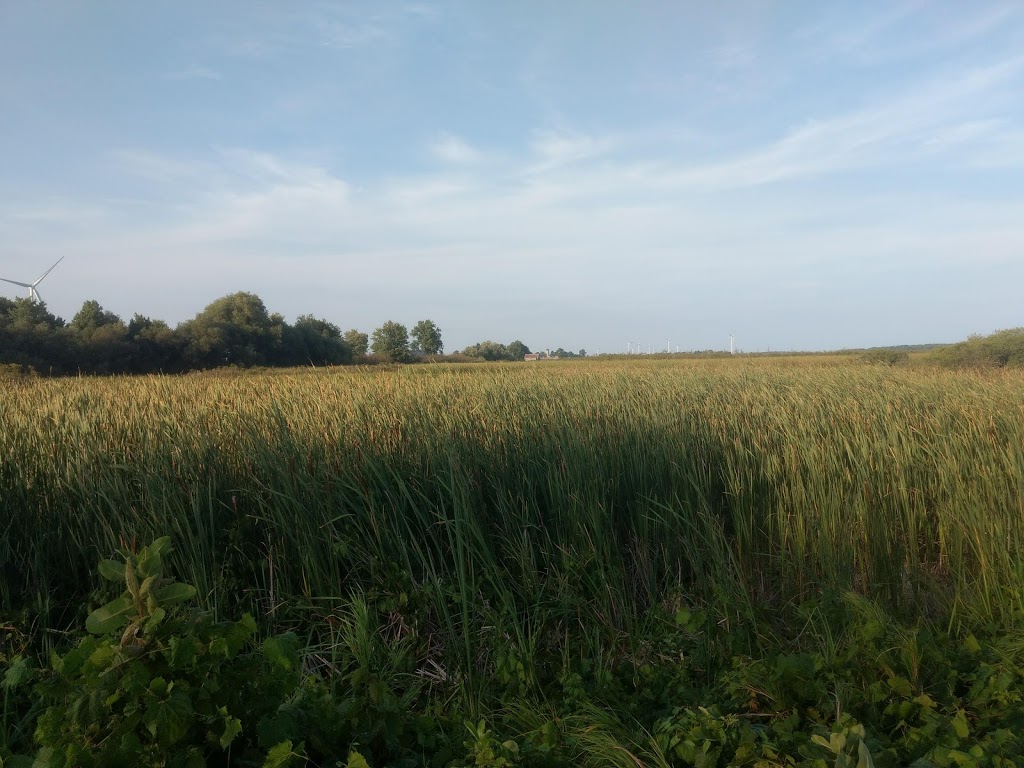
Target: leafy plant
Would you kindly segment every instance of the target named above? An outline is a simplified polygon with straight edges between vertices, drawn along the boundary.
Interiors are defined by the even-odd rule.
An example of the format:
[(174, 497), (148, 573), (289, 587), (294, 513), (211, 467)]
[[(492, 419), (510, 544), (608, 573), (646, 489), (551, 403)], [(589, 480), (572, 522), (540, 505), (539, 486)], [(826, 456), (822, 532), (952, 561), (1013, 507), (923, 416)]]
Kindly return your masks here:
[(36, 688), (36, 696), (50, 705), (38, 720), (34, 736), (39, 748), (34, 764), (39, 768), (63, 768), (117, 765), (163, 766), (182, 768), (204, 766), (212, 756), (253, 753), (255, 724), (278, 708), (297, 687), (299, 679), (294, 637), (268, 642), (262, 655), (251, 650), (257, 624), (248, 613), (235, 622), (217, 622), (207, 613), (168, 612), (194, 595), (194, 587), (164, 577), (164, 560), (171, 550), (170, 540), (162, 537), (138, 552), (123, 551), (121, 560), (103, 560), (99, 569), (104, 578), (125, 584), (125, 593), (89, 614), (86, 624), (90, 633), (65, 655), (55, 655)]

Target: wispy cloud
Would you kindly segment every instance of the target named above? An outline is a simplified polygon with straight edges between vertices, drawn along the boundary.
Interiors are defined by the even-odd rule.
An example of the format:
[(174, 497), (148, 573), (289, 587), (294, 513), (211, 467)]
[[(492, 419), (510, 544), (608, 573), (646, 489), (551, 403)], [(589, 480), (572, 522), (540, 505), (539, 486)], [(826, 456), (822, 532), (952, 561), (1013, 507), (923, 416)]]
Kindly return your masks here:
[(545, 172), (566, 165), (594, 159), (611, 151), (615, 145), (615, 141), (607, 137), (601, 138), (579, 133), (563, 131), (541, 131), (535, 134), (529, 147), (538, 160), (528, 167), (528, 171), (534, 173)]
[[(158, 135), (135, 113), (50, 163), (69, 172), (0, 179), (0, 219), (5, 249), (31, 265), (67, 252), (67, 282), (55, 281), (46, 297), (71, 304), (91, 295), (126, 317), (136, 310), (178, 321), (227, 290), (254, 290), (284, 313), (310, 312), (367, 329), (390, 317), (404, 321), (429, 316), (442, 325), (451, 346), (528, 329), (556, 328), (565, 336), (537, 341), (591, 346), (588, 334), (640, 338), (638, 328), (689, 329), (691, 343), (705, 345), (694, 329), (719, 328), (740, 312), (760, 331), (784, 316), (798, 333), (846, 301), (852, 313), (831, 329), (850, 327), (883, 285), (913, 297), (919, 307), (956, 297), (980, 263), (1005, 298), (1023, 278), (1024, 195), (1016, 181), (1024, 162), (1024, 129), (1020, 109), (1024, 63), (1017, 46), (969, 47), (847, 84), (840, 77), (870, 70), (871, 56), (891, 55), (893, 33), (916, 46), (906, 29), (921, 22), (933, 30), (920, 45), (958, 46), (956, 25), (913, 3), (885, 7), (891, 12), (831, 17), (791, 52), (767, 43), (765, 29), (790, 28), (802, 14), (764, 13), (736, 32), (716, 10), (713, 29), (683, 55), (667, 48), (626, 74), (599, 67), (601, 83), (563, 65), (587, 52), (566, 43), (572, 24), (545, 30), (544, 56), (531, 58), (533, 27), (507, 28), (520, 45), (499, 50), (488, 12), (414, 39), (412, 30), (433, 23), (439, 8), (312, 2), (294, 9), (259, 3), (250, 17), (214, 28), (223, 50), (199, 39), (179, 63), (199, 62), (162, 76), (190, 87), (164, 86), (169, 131)], [(450, 45), (489, 84), (468, 98), (446, 55)], [(1000, 14), (987, 7), (971, 36), (989, 35)], [(916, 340), (928, 340), (947, 313), (931, 312)], [(534, 93), (516, 80), (522, 62), (533, 63)], [(631, 32), (594, 23), (611, 42)], [(919, 280), (945, 274), (922, 298)], [(878, 329), (911, 304), (910, 299), (878, 322)], [(660, 78), (666, 81), (655, 96), (642, 85)], [(233, 56), (264, 57), (241, 67)]]
[[(895, 94), (886, 101), (835, 117), (808, 121), (769, 145), (717, 162), (685, 170), (671, 178), (674, 183), (726, 188), (752, 186), (852, 169), (862, 170), (882, 164), (902, 165), (919, 158), (922, 148), (936, 146), (934, 138), (948, 134), (951, 121), (957, 121), (962, 114), (984, 109), (994, 88), (1020, 80), (1024, 57), (1015, 57), (993, 65), (976, 69), (960, 76), (940, 79), (924, 85), (916, 84), (912, 92)], [(975, 130), (973, 136), (961, 131), (960, 142), (983, 139), (986, 132)], [(986, 121), (971, 121), (977, 125)]]
[(478, 162), (482, 157), (482, 153), (462, 138), (447, 132), (431, 144), (430, 149), (432, 154), (439, 159), (450, 163), (463, 164)]

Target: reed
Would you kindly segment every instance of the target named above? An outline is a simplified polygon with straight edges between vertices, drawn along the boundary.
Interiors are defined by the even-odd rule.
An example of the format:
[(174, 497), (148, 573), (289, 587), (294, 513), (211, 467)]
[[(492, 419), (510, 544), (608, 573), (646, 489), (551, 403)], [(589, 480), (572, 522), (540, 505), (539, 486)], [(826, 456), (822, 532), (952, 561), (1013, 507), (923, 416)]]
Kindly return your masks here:
[(789, 608), (824, 590), (851, 590), (907, 616), (964, 625), (999, 622), (1022, 610), (1024, 572), (1019, 559), (1024, 533), (1024, 376), (1014, 372), (965, 372), (858, 365), (842, 357), (769, 360), (634, 361), (316, 370), (175, 377), (27, 380), (0, 389), (0, 597), (5, 614), (28, 613), (39, 626), (60, 629), (80, 621), (92, 588), (94, 563), (122, 543), (173, 536), (178, 576), (197, 587), (204, 605), (227, 616), (254, 609), (269, 627), (327, 622), (361, 594), (423, 603), (437, 636), (438, 660), (453, 675), (472, 676), (488, 632), (503, 632), (512, 646), (556, 645), (562, 654), (590, 652), (595, 658), (643, 652), (629, 645), (657, 607), (700, 604), (727, 626), (748, 628), (755, 644)]

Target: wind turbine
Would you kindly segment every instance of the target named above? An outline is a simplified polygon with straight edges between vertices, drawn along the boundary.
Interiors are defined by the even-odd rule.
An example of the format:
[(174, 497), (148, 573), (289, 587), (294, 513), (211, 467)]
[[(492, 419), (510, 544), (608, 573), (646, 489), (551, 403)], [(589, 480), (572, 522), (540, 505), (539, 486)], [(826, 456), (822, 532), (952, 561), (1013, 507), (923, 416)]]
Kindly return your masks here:
[(36, 288), (63, 259), (62, 257), (48, 269), (38, 278), (33, 283), (26, 283), (3, 278), (0, 278), (0, 281), (11, 283), (29, 289), (29, 298), (39, 303), (43, 303), (41, 296)]

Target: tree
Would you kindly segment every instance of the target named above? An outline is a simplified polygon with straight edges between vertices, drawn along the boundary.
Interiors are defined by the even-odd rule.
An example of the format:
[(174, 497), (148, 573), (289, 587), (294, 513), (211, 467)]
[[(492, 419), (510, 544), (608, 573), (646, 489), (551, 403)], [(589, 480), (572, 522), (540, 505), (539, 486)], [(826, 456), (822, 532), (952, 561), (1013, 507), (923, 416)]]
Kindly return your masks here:
[(393, 362), (403, 362), (407, 360), (409, 355), (409, 343), (408, 332), (405, 326), (393, 321), (388, 321), (372, 332), (372, 350), (374, 354), (382, 356)]
[(112, 312), (106, 311), (96, 300), (87, 300), (72, 320), (69, 326), (75, 331), (83, 334), (90, 335), (98, 329), (104, 326), (118, 324), (122, 322), (120, 318)]
[(297, 362), (304, 363), (335, 365), (351, 362), (351, 350), (342, 337), (340, 329), (335, 325), (325, 320), (319, 319), (311, 315), (302, 315), (296, 321), (290, 334), (289, 355), (298, 358)]
[(511, 359), (508, 348), (503, 344), (493, 341), (487, 340), (468, 347), (463, 350), (463, 354), (469, 357), (475, 357), (490, 361), (507, 360)]
[(32, 367), (39, 371), (64, 372), (75, 370), (78, 356), (74, 336), (65, 326), (64, 321), (48, 312), (45, 305), (25, 297), (12, 300), (0, 299), (0, 363), (11, 363)]
[(136, 312), (127, 327), (128, 337), (134, 348), (131, 368), (135, 373), (174, 372), (182, 369), (181, 345), (179, 335), (162, 320), (153, 320)]
[(344, 333), (343, 339), (351, 351), (352, 356), (356, 358), (363, 357), (367, 354), (369, 347), (369, 338), (367, 334), (356, 329), (350, 329)]
[(431, 355), (438, 354), (443, 351), (443, 344), (441, 336), (441, 332), (437, 325), (428, 319), (419, 321), (413, 328), (411, 334), (413, 345), (413, 350), (424, 354)]
[(203, 368), (224, 365), (248, 366), (265, 364), (275, 351), (275, 339), (280, 340), (274, 332), (273, 323), (262, 300), (253, 293), (240, 292), (217, 299), (192, 319), (178, 328), (186, 341), (186, 360), (191, 367)]
[(112, 312), (106, 311), (96, 300), (87, 300), (71, 322), (69, 328), (73, 335), (78, 354), (77, 365), (78, 370), (104, 374), (124, 372), (131, 369), (132, 361), (132, 346), (130, 342), (128, 329), (120, 318)]
[(514, 340), (508, 344), (506, 348), (509, 358), (513, 360), (523, 360), (527, 354), (531, 354), (531, 350), (520, 340)]

